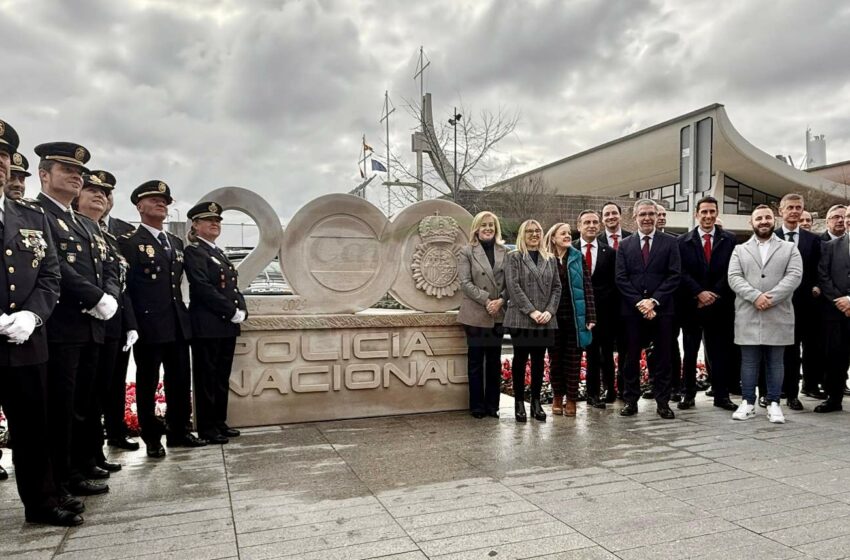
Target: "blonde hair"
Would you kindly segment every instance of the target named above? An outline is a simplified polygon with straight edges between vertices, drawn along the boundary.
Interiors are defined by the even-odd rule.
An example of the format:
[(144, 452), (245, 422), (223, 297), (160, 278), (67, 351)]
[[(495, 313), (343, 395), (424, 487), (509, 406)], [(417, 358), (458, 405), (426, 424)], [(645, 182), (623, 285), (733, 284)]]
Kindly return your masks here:
[[(542, 227), (540, 223), (533, 219), (529, 219), (520, 224), (517, 234), (517, 251), (524, 255), (527, 255), (529, 250), (526, 245), (525, 236), (525, 231), (530, 225), (535, 225), (540, 229), (542, 235)], [(547, 259), (551, 256), (545, 243), (541, 240), (538, 250), (541, 256), (545, 259)]]
[(503, 245), (504, 241), (502, 237), (502, 233), (499, 219), (492, 211), (480, 211), (473, 219), (470, 227), (469, 242), (470, 245), (474, 245), (479, 243), (478, 235), (477, 234), (482, 222), (488, 217), (492, 217), (495, 224), (495, 243), (499, 245)]
[(558, 257), (558, 251), (554, 241), (554, 236), (561, 227), (566, 226), (569, 235), (571, 236), (572, 231), (570, 225), (564, 222), (559, 222), (550, 227), (543, 240), (543, 243), (549, 252), (554, 256)]

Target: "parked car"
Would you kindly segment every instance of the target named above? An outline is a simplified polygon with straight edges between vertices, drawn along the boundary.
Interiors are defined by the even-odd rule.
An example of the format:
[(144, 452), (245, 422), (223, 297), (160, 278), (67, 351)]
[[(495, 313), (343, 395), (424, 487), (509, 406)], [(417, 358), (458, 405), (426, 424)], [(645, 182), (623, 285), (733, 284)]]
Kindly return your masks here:
[[(243, 295), (261, 295), (265, 296), (280, 295), (292, 295), (292, 291), (282, 272), (277, 255), (274, 260), (267, 265), (264, 270), (260, 272), (247, 289), (243, 290)], [(247, 257), (250, 249), (239, 248), (237, 249), (229, 249), (224, 252), (234, 265), (236, 265)]]

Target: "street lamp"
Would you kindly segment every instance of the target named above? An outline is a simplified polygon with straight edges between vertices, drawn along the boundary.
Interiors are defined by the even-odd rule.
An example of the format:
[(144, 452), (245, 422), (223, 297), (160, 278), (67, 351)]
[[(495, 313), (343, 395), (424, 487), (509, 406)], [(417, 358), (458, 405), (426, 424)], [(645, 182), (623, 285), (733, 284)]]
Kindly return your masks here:
[(448, 121), (451, 126), (453, 126), (454, 132), (454, 181), (453, 196), (457, 193), (458, 184), (457, 169), (457, 126), (458, 122), (462, 119), (462, 115), (458, 113), (456, 108), (454, 106), (453, 115)]

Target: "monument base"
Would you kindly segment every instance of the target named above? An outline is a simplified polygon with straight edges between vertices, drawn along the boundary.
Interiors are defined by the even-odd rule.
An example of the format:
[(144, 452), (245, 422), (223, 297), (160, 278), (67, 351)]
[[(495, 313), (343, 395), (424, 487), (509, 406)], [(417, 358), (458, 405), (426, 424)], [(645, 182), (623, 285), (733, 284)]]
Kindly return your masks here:
[(456, 322), (456, 313), (431, 313), (369, 310), (358, 314), (320, 315), (263, 315), (250, 317), (242, 326), (242, 335), (238, 338), (230, 382), (228, 424), (240, 427), (468, 409), (467, 348), (463, 327)]

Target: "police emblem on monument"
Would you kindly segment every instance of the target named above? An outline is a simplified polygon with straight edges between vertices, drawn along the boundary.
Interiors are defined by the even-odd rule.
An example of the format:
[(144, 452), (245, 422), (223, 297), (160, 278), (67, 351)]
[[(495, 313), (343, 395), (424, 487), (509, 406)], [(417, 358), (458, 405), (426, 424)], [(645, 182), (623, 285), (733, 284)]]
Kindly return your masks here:
[(419, 224), (419, 235), (422, 242), (418, 244), (413, 255), (411, 268), (416, 287), (429, 295), (439, 299), (452, 296), (459, 288), (457, 264), (457, 257), (459, 249), (456, 245), (457, 234), (459, 230), (457, 221), (453, 217), (436, 215), (423, 218)]

